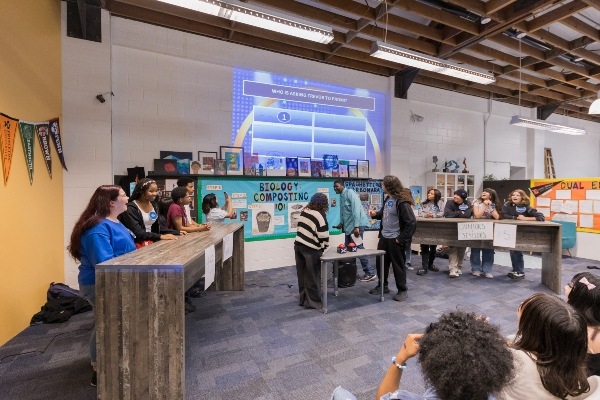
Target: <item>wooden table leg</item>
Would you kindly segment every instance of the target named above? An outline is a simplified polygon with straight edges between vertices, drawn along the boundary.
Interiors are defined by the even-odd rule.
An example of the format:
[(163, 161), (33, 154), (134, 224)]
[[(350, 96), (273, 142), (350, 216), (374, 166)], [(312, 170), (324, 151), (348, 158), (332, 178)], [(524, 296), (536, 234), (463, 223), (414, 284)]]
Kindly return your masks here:
[(557, 294), (561, 294), (562, 251), (562, 225), (553, 230), (552, 239), (552, 251), (548, 253), (542, 253), (542, 264), (541, 279), (542, 283)]

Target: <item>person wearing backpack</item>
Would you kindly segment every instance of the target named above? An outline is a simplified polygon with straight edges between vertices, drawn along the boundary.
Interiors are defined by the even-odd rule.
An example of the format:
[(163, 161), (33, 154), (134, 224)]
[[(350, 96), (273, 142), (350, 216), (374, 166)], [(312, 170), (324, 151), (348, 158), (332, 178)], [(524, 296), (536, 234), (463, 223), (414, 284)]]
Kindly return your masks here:
[[(67, 249), (72, 257), (80, 263), (78, 279), (80, 292), (88, 301), (95, 308), (95, 265), (130, 252), (136, 249), (133, 234), (116, 218), (127, 209), (128, 197), (120, 186), (114, 185), (102, 185), (96, 189), (87, 206), (75, 224), (71, 236), (70, 243)], [(93, 372), (91, 382), (92, 387), (97, 385), (96, 364), (96, 331), (94, 326), (90, 340), (90, 355)]]

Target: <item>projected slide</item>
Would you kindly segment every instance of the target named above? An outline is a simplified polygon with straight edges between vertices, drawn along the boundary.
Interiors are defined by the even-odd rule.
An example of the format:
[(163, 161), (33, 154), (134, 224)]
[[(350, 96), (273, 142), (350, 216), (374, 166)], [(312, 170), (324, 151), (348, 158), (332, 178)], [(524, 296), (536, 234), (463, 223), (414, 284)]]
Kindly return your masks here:
[(385, 97), (384, 93), (355, 88), (344, 87), (293, 77), (243, 69), (235, 69), (233, 86), (232, 137), (232, 146), (243, 147), (246, 153), (273, 156), (297, 156), (320, 158), (325, 154), (336, 154), (340, 160), (369, 160), (373, 171), (381, 172), (383, 165), (381, 158), (385, 115)]

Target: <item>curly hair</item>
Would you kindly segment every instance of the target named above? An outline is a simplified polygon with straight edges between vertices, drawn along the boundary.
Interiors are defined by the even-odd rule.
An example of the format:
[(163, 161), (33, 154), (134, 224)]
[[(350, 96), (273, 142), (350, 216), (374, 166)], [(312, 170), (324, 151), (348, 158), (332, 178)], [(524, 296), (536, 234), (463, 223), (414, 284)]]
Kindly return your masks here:
[(524, 191), (520, 189), (515, 189), (517, 190), (513, 190), (509, 195), (508, 200), (512, 202), (511, 198), (513, 193), (517, 192), (521, 197), (521, 203), (520, 201), (519, 205), (529, 206), (530, 204), (530, 200), (528, 196)]
[(498, 393), (513, 379), (513, 357), (498, 327), (489, 323), (483, 318), (475, 314), (462, 311), (456, 311), (442, 315), (437, 322), (430, 324), (420, 342), (419, 361), (425, 378), (436, 391), (440, 399), (447, 400), (487, 400), (489, 396)]
[[(600, 277), (589, 272), (582, 272), (573, 276), (572, 281), (571, 279), (572, 288), (567, 300), (568, 304), (577, 310), (584, 318), (589, 326), (595, 327), (600, 326)], [(597, 287), (591, 289), (585, 284), (580, 281), (584, 278), (589, 282)]]
[(315, 193), (311, 198), (309, 203), (307, 207), (312, 210), (314, 210), (322, 213), (326, 213), (328, 210), (328, 199), (326, 195), (322, 193)]
[(383, 178), (382, 183), (385, 187), (389, 195), (396, 198), (400, 196), (401, 192), (404, 188), (400, 180), (396, 176), (388, 175)]
[(535, 361), (540, 378), (545, 389), (552, 394), (560, 398), (579, 395), (588, 391), (589, 387), (586, 374), (587, 326), (583, 317), (571, 306), (556, 296), (544, 293), (535, 293), (523, 302), (520, 307), (520, 315), (517, 334), (513, 346), (531, 355)]

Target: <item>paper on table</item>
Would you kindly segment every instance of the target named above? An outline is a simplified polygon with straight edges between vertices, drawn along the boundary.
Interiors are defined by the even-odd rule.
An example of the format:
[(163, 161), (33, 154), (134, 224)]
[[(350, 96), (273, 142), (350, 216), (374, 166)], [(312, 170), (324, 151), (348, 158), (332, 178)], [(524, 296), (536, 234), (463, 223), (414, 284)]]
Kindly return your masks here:
[(364, 243), (363, 238), (359, 236), (360, 237), (355, 237), (355, 236), (352, 232), (351, 237), (352, 239), (357, 246), (359, 246), (363, 244)]
[(215, 249), (214, 245), (213, 245), (205, 249), (205, 290), (214, 282), (215, 274)]
[(230, 233), (224, 237), (223, 240), (223, 261), (225, 261), (231, 257), (232, 257), (233, 247), (233, 233)]
[(494, 246), (510, 248), (515, 248), (516, 244), (516, 237), (517, 225), (507, 224), (494, 224), (494, 235), (493, 244)]

